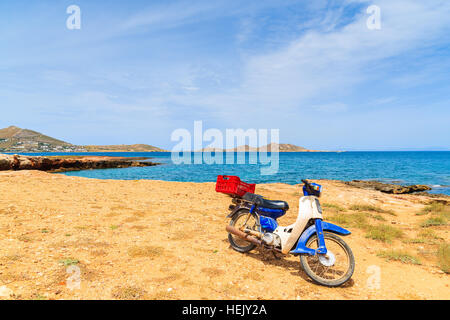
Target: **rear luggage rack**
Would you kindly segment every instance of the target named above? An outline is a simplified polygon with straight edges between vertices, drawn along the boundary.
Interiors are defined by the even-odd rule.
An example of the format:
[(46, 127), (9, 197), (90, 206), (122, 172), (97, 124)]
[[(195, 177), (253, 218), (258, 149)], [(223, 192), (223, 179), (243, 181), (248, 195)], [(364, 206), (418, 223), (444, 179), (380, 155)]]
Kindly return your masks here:
[(228, 194), (234, 197), (242, 198), (246, 193), (254, 193), (256, 185), (247, 183), (241, 181), (239, 177), (235, 176), (220, 175), (217, 177), (216, 188), (216, 192)]

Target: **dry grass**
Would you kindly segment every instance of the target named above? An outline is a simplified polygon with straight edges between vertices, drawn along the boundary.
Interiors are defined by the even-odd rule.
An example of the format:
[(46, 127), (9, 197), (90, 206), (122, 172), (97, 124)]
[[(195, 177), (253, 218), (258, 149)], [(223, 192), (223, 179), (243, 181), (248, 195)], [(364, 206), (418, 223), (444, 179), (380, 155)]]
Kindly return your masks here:
[(48, 300), (48, 297), (43, 295), (39, 293), (34, 293), (31, 298), (31, 300), (39, 301), (44, 300)]
[(65, 258), (67, 259), (63, 259), (58, 262), (64, 265), (64, 266), (68, 266), (75, 265), (79, 264), (80, 261), (78, 259), (70, 258)]
[(346, 227), (353, 227), (362, 228), (362, 229), (366, 228), (368, 224), (367, 219), (367, 215), (363, 213), (355, 213), (347, 214), (349, 213), (345, 214), (338, 214), (328, 217), (327, 216), (327, 220), (331, 221)]
[(420, 213), (426, 214), (433, 213), (438, 213), (448, 211), (450, 210), (450, 206), (446, 205), (442, 203), (436, 202), (432, 202), (432, 203), (428, 205), (419, 212)]
[(399, 261), (403, 263), (405, 263), (419, 265), (421, 264), (420, 260), (409, 253), (405, 251), (397, 250), (389, 250), (387, 251), (383, 251), (378, 253), (377, 256), (382, 257), (389, 261), (393, 260), (394, 261)]
[(427, 243), (429, 244), (433, 244), (434, 242), (421, 238), (415, 238), (411, 239), (403, 239), (402, 242), (408, 244), (423, 244)]
[(366, 234), (366, 238), (369, 238), (375, 240), (379, 240), (383, 242), (391, 243), (393, 239), (400, 238), (404, 235), (403, 234), (402, 230), (396, 228), (390, 225), (384, 224), (380, 225), (374, 226), (368, 226), (366, 229), (367, 233)]
[(90, 227), (91, 226), (84, 225), (81, 225), (73, 227), (77, 230), (82, 230), (80, 231), (84, 230), (88, 230)]
[(376, 220), (381, 221), (387, 221), (384, 217), (378, 214), (369, 214), (369, 217)]
[(440, 216), (436, 217), (432, 217), (427, 219), (420, 224), (420, 226), (426, 228), (426, 227), (430, 227), (437, 226), (446, 225), (447, 223), (446, 219)]
[(421, 224), (422, 227), (428, 227), (435, 226), (446, 225), (450, 217), (450, 206), (442, 203), (437, 202), (433, 202), (428, 205), (420, 211), (417, 215), (424, 215), (431, 214), (431, 217), (423, 221)]
[(444, 243), (439, 246), (437, 254), (438, 258), (439, 268), (446, 273), (450, 273), (450, 244), (448, 243)]
[(321, 203), (321, 206), (324, 208), (332, 209), (332, 210), (337, 212), (344, 211), (345, 211), (345, 208), (342, 207), (336, 204), (332, 203)]
[(164, 253), (164, 249), (162, 247), (148, 246), (144, 246), (140, 247), (138, 246), (134, 246), (128, 249), (128, 255), (134, 258), (137, 257), (142, 257), (155, 258), (162, 255)]
[(388, 210), (381, 208), (377, 206), (365, 204), (355, 204), (349, 207), (350, 210), (359, 211), (373, 212), (389, 214), (395, 216), (396, 216), (395, 212), (392, 210)]
[(411, 239), (407, 239), (403, 240), (404, 243), (417, 244), (432, 244), (430, 245), (436, 244), (438, 240), (442, 240), (441, 239), (432, 229), (426, 228), (426, 229), (419, 230), (421, 231), (417, 234), (417, 238)]
[(433, 240), (441, 239), (433, 230), (429, 229), (424, 229), (420, 231), (418, 235), (421, 237), (429, 239), (435, 239)]

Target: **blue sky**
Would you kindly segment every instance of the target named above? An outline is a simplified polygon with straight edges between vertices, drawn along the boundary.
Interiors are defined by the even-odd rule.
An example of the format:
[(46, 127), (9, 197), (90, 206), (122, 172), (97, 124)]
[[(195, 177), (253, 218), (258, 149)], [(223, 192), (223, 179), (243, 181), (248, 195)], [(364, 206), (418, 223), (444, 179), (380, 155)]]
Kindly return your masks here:
[[(317, 149), (374, 150), (450, 149), (450, 1), (383, 0), (379, 1), (278, 1), (269, 0), (249, 1), (115, 1), (75, 0), (67, 1), (7, 0), (0, 2), (0, 127), (12, 125), (33, 129), (75, 144), (121, 144), (144, 143), (170, 148), (176, 143), (170, 141), (170, 133), (179, 127), (192, 130), (194, 120), (203, 120), (204, 128), (280, 128), (280, 141)], [(73, 3), (81, 8), (81, 30), (66, 29), (67, 7)], [(365, 10), (373, 3), (381, 8), (381, 30), (369, 30), (365, 24), (370, 15)]]

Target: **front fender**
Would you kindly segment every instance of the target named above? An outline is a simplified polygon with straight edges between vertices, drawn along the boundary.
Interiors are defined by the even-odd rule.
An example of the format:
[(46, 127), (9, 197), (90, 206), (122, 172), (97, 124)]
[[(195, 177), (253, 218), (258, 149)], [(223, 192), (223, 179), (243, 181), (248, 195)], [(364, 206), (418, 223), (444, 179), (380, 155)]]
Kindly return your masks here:
[(323, 230), (338, 234), (339, 235), (346, 236), (351, 234), (351, 232), (341, 227), (331, 223), (322, 221)]
[[(314, 224), (307, 229), (303, 232), (299, 240), (295, 249), (290, 252), (292, 254), (305, 254), (314, 255), (316, 254), (316, 250), (306, 247), (306, 244), (310, 237), (316, 233), (316, 225)], [(352, 233), (345, 229), (334, 224), (322, 221), (322, 227), (323, 231), (327, 231), (333, 233), (344, 236), (350, 235)]]

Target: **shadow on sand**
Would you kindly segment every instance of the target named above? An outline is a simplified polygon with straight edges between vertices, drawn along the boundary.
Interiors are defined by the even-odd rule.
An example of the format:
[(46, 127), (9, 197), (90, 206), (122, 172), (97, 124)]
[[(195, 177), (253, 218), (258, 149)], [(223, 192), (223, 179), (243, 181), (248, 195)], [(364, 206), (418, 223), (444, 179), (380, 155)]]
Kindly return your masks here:
[[(311, 279), (305, 272), (302, 267), (298, 256), (295, 262), (284, 258), (286, 257), (278, 253), (277, 252), (274, 256), (273, 251), (269, 250), (259, 249), (255, 249), (255, 251), (246, 253), (244, 254), (247, 256), (260, 261), (265, 265), (269, 265), (278, 267), (282, 267), (290, 271), (292, 275), (299, 276), (304, 280), (312, 284), (319, 285)], [(338, 288), (349, 288), (354, 286), (354, 280), (350, 279), (344, 284)], [(232, 246), (228, 247), (232, 250)]]

